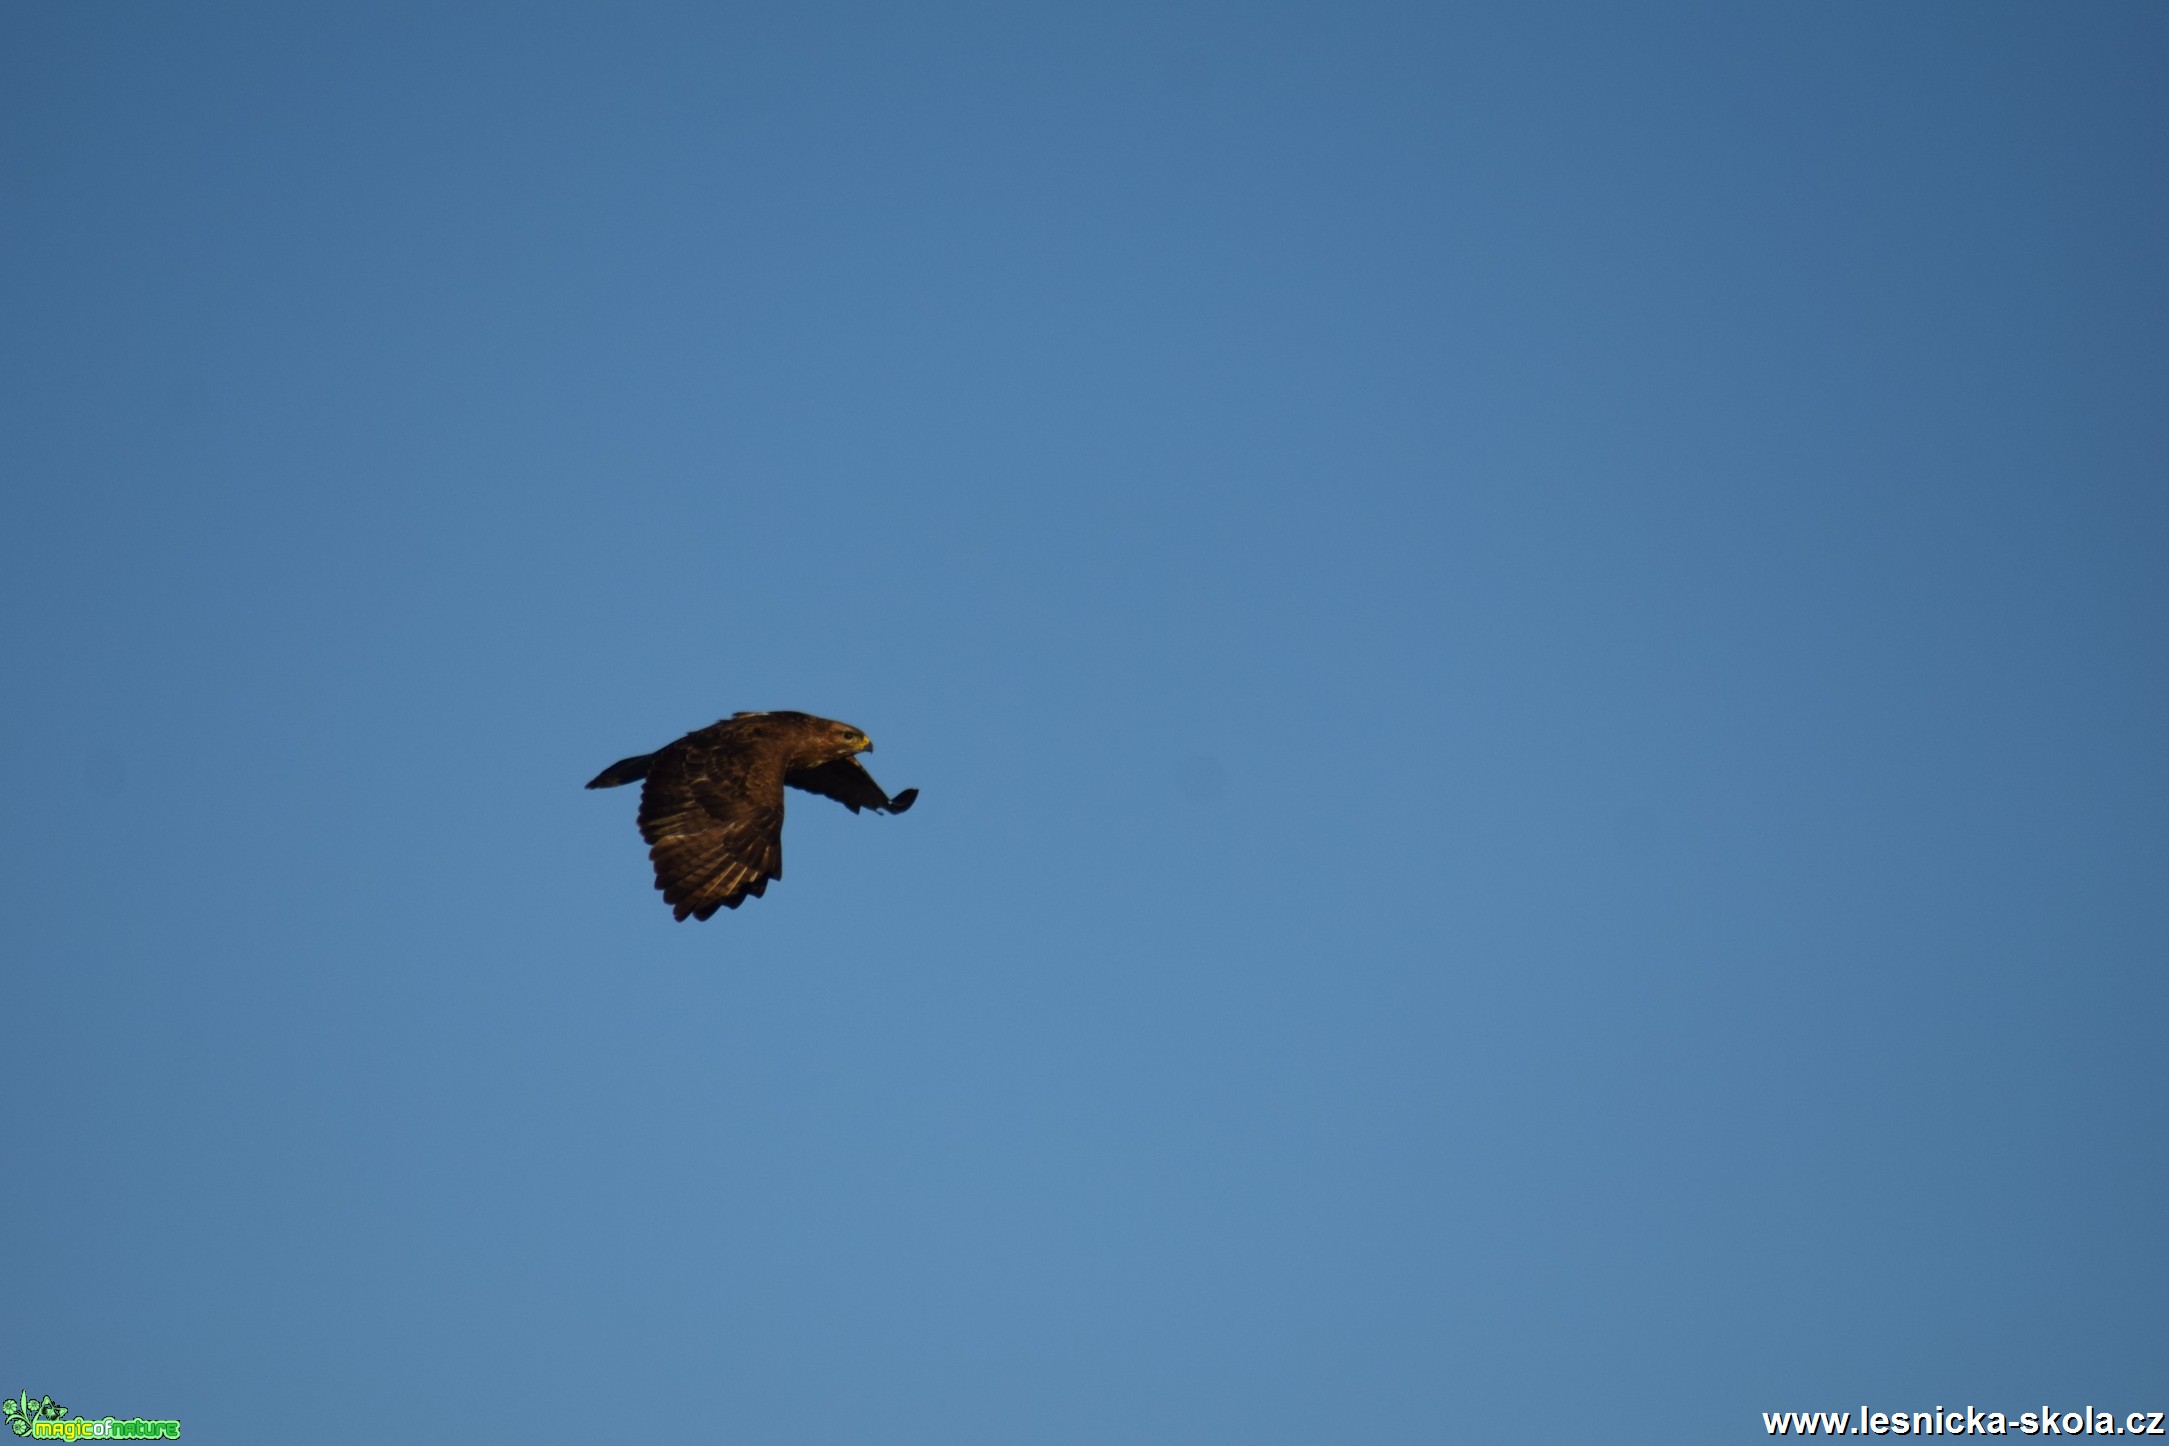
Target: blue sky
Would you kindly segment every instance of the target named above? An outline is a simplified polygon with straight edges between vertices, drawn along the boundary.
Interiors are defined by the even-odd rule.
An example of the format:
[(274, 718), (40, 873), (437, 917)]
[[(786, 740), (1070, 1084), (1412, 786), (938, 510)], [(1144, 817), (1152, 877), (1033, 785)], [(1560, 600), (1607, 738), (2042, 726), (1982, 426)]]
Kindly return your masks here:
[[(2169, 1408), (2169, 755), (2169, 17), (2158, 6), (21, 6), (0, 14), (0, 618), (8, 658), (0, 922), (5, 959), (0, 1387), (232, 1440), (583, 1440), (620, 1428), (770, 1443), (1747, 1441), (1765, 1409)], [(924, 796), (899, 819), (793, 798), (784, 881), (738, 913), (677, 926), (651, 889), (629, 794), (582, 791), (597, 768), (742, 708), (836, 715), (872, 733), (876, 777)]]

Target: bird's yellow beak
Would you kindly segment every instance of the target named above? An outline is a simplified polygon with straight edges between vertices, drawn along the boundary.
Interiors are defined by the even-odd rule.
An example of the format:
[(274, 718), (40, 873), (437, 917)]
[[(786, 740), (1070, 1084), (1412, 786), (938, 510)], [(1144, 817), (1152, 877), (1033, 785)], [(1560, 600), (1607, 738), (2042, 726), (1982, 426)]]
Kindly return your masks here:
[(874, 744), (870, 738), (864, 738), (859, 752), (869, 752), (874, 751)]

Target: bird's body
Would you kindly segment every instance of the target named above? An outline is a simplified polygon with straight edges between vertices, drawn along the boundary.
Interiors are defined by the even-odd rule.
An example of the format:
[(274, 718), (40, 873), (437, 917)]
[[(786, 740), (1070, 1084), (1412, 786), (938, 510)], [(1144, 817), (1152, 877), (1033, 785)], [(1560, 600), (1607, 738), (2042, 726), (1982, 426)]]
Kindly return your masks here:
[(834, 798), (854, 811), (905, 812), (917, 798), (917, 788), (889, 797), (855, 759), (873, 746), (862, 730), (800, 712), (743, 712), (691, 733), (653, 753), (620, 760), (588, 783), (589, 788), (613, 787), (645, 779), (638, 818), (655, 869), (656, 883), (678, 918), (709, 919), (718, 908), (737, 908), (746, 896), (762, 896), (769, 880), (782, 877), (781, 840), (786, 785)]

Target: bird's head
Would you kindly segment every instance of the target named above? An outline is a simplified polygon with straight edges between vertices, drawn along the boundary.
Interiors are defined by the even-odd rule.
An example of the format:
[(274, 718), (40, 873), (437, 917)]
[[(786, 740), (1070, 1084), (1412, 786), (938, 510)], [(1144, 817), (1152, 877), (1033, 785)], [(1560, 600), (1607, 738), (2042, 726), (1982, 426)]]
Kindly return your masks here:
[(832, 725), (832, 740), (838, 757), (847, 757), (863, 752), (873, 751), (874, 745), (863, 731), (846, 724), (836, 723)]

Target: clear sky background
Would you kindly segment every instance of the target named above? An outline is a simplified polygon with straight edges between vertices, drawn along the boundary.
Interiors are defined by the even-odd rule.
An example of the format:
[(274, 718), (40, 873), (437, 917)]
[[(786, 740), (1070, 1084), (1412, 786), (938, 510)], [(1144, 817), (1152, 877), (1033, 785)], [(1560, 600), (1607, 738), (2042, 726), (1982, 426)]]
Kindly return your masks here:
[[(41, 5), (0, 10), (0, 750), (1, 1130), (0, 1386), (229, 1441), (590, 1440), (617, 1430), (761, 1443), (1242, 1443), (1760, 1439), (1762, 1409), (2169, 1407), (2169, 14), (2160, 5)], [(793, 795), (784, 881), (737, 913), (677, 926), (653, 891), (628, 792), (583, 792), (596, 769), (739, 709), (802, 708), (866, 727), (879, 780), (924, 796), (900, 819)]]

